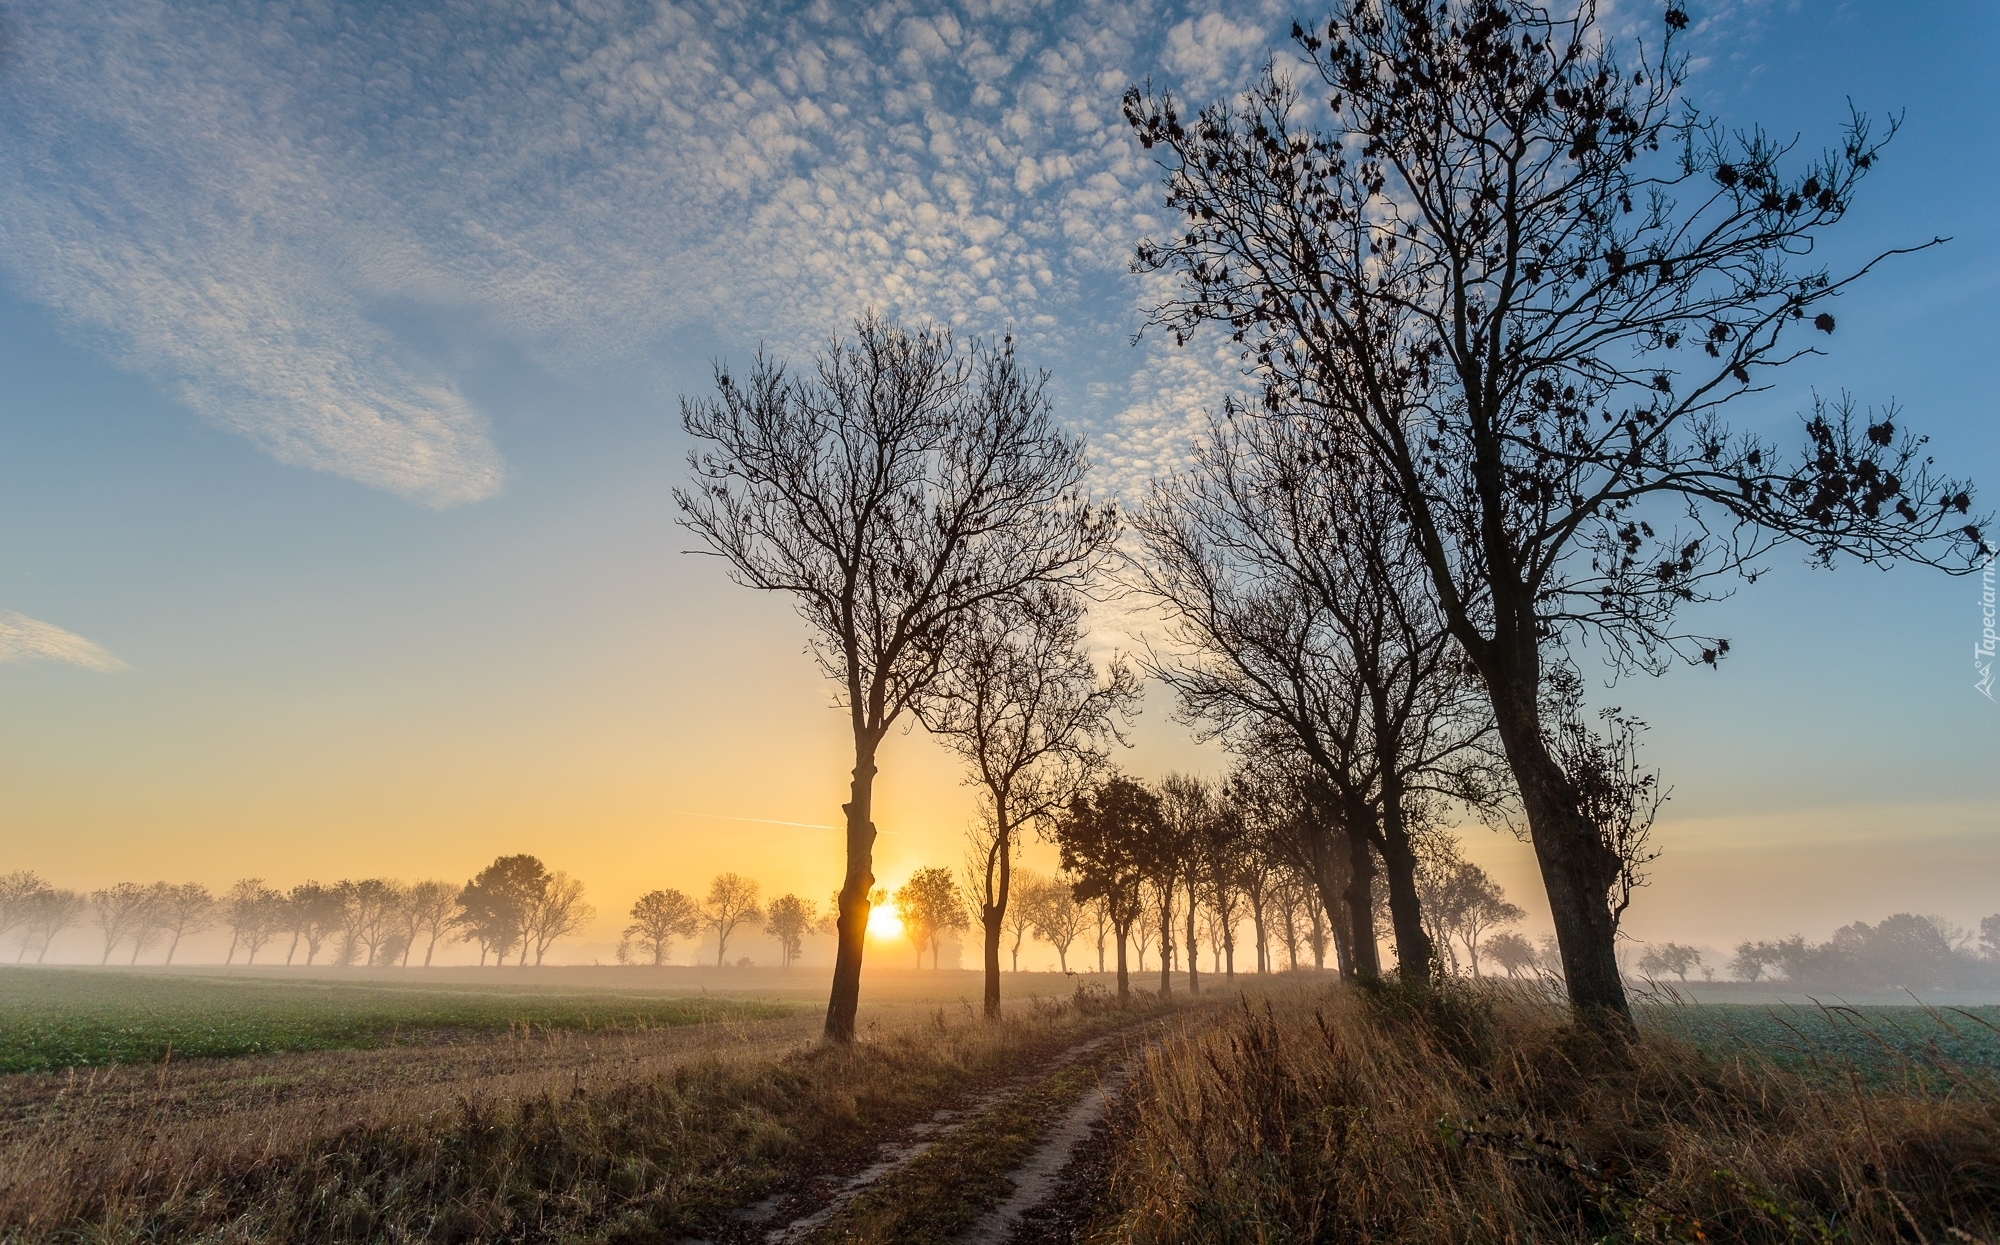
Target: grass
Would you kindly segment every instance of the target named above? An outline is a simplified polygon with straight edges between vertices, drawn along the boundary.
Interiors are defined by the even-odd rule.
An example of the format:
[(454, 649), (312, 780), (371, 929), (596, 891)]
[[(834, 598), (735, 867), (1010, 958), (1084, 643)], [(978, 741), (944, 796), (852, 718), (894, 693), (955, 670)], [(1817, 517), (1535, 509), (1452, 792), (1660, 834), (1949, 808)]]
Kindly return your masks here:
[(768, 1001), (518, 986), (508, 984), (433, 986), (415, 984), (26, 969), (0, 969), (0, 1072), (44, 1071), (190, 1057), (227, 1057), (285, 1052), (362, 1048), (528, 1026), (549, 1029), (680, 1026), (719, 1020), (745, 1020), (786, 1015), (792, 1008)]
[[(56, 1091), (0, 1115), (0, 1240), (11, 1242), (189, 1240), (313, 1242), (486, 1241), (639, 1242), (709, 1234), (729, 1224), (729, 1211), (797, 1186), (810, 1175), (859, 1169), (877, 1144), (947, 1104), (1036, 1069), (1075, 1043), (1133, 1022), (1115, 1009), (1036, 1003), (990, 1025), (959, 1007), (888, 1013), (849, 1048), (820, 1045), (798, 1018), (647, 1031), (555, 1033), (410, 1052), (336, 1051), (154, 1069), (110, 1069), (39, 1079)], [(356, 1071), (329, 1078), (339, 1092), (317, 1101), (307, 1087), (261, 1102), (265, 1082), (314, 1074), (313, 1061)], [(439, 1084), (403, 1097), (370, 1096), (366, 1084), (428, 1060)], [(233, 1077), (234, 1102), (178, 1096), (178, 1078)], [(505, 1065), (489, 1080), (442, 1077), (485, 1056)]]
[(1165, 1043), (1142, 1070), (1094, 1236), (1102, 1242), (1549, 1241), (1993, 1241), (2000, 1232), (2000, 1084), (1988, 1069), (1933, 1058), (1920, 1076), (1866, 1080), (1851, 1066), (1845, 1075), (1803, 1074), (1749, 1045), (1689, 1040), (1653, 1023), (1631, 1047), (1609, 1047), (1572, 1027), (1564, 1010), (1526, 992), (1456, 988), (1434, 992), (1329, 991), (1280, 999)]
[(1014, 1191), (1010, 1174), (1035, 1154), (1046, 1134), (1103, 1078), (1104, 1072), (1132, 1055), (1128, 1041), (1111, 1040), (1021, 1089), (961, 1129), (946, 1136), (906, 1166), (874, 1186), (804, 1239), (807, 1245), (915, 1245), (959, 1239)]

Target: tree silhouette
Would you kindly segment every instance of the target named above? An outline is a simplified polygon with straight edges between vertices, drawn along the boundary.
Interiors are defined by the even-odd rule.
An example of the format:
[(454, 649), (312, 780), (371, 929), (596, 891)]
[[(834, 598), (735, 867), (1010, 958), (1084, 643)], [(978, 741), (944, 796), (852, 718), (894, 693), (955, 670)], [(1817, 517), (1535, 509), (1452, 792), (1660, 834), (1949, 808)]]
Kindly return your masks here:
[(655, 967), (666, 963), (673, 938), (694, 937), (702, 928), (702, 916), (699, 906), (678, 889), (656, 889), (639, 897), (630, 910), (631, 924), (625, 928), (619, 950), (621, 963), (628, 957), (630, 944), (635, 943)]
[(734, 579), (749, 587), (790, 593), (808, 625), (812, 651), (849, 711), (855, 758), (846, 815), (846, 872), (837, 907), (838, 948), (825, 1029), (828, 1039), (849, 1042), (853, 1035), (873, 873), (872, 795), (880, 743), (904, 713), (919, 710), (936, 685), (950, 640), (980, 611), (1038, 586), (1074, 586), (1087, 580), (1115, 534), (1111, 518), (1085, 505), (1080, 492), (1085, 466), (1081, 444), (1056, 427), (1041, 377), (1022, 370), (1009, 342), (961, 355), (943, 328), (908, 330), (871, 318), (858, 322), (853, 339), (832, 341), (810, 377), (795, 377), (761, 355), (744, 384), (718, 368), (716, 399), (683, 401), (683, 427), (703, 445), (689, 456), (697, 486), (674, 492), (685, 525), (728, 562)]
[(1159, 799), (1135, 780), (1114, 775), (1090, 791), (1078, 794), (1055, 823), (1062, 870), (1074, 879), (1073, 892), (1079, 900), (1103, 902), (1114, 930), (1119, 998), (1130, 995), (1127, 943), (1141, 907), (1141, 888), (1148, 845), (1159, 834)]
[(766, 908), (767, 920), (764, 932), (780, 941), (783, 966), (788, 969), (802, 956), (804, 939), (814, 928), (816, 920), (815, 904), (794, 894), (787, 893), (773, 900)]
[(1639, 966), (1642, 971), (1654, 976), (1670, 972), (1675, 974), (1682, 983), (1686, 983), (1688, 971), (1702, 966), (1703, 954), (1700, 949), (1684, 944), (1666, 942), (1649, 946), (1639, 961)]
[(459, 894), (454, 922), (480, 945), (482, 966), (490, 949), (497, 967), (502, 966), (509, 951), (518, 944), (520, 948), (519, 964), (525, 966), (530, 942), (527, 931), (534, 908), (548, 885), (550, 875), (541, 861), (532, 855), (521, 854), (499, 857), (463, 886)]
[(978, 836), (978, 853), (967, 869), (971, 899), (978, 905), (982, 932), (985, 1015), (997, 1019), (1000, 1007), (999, 951), (1003, 929), (1015, 933), (1016, 959), (1024, 920), (1033, 925), (1033, 914), (1009, 915), (1015, 895), (1013, 860), (1018, 833), (1030, 824), (1044, 827), (1108, 762), (1112, 743), (1122, 742), (1120, 723), (1130, 721), (1141, 690), (1125, 663), (1114, 661), (1102, 681), (1083, 649), (1081, 594), (1044, 588), (985, 610), (953, 639), (936, 692), (924, 707), (924, 723), (965, 758), (987, 804)]
[(306, 966), (311, 966), (325, 938), (340, 927), (345, 909), (336, 890), (308, 880), (292, 888), (286, 895), (286, 921), (293, 938), (285, 961), (289, 967), (301, 941), (306, 946)]
[(530, 896), (526, 909), (523, 957), (525, 961), (527, 943), (533, 945), (536, 966), (541, 965), (548, 949), (557, 941), (585, 928), (595, 916), (595, 909), (584, 900), (582, 883), (558, 869), (548, 876), (539, 890)]
[(1058, 952), (1060, 970), (1067, 974), (1067, 953), (1090, 918), (1084, 905), (1075, 898), (1072, 884), (1060, 879), (1052, 879), (1041, 887), (1032, 913), (1034, 933)]
[(151, 888), (126, 881), (93, 892), (88, 896), (93, 918), (101, 932), (104, 943), (99, 965), (107, 964), (112, 951), (129, 937), (134, 941), (133, 963), (144, 944), (154, 896)]
[(907, 882), (894, 893), (893, 901), (906, 935), (918, 949), (920, 968), (923, 949), (931, 950), (934, 969), (938, 967), (942, 936), (949, 931), (967, 929), (969, 922), (963, 898), (948, 868), (926, 867), (916, 870)]
[(419, 938), (424, 940), (425, 952), (422, 963), (426, 967), (430, 966), (437, 943), (450, 932), (457, 906), (457, 888), (444, 880), (430, 879), (413, 884), (403, 895), (404, 934), (406, 942), (405, 965)]
[(1537, 963), (1538, 955), (1533, 945), (1524, 936), (1512, 931), (1503, 931), (1489, 939), (1486, 944), (1486, 955), (1504, 969), (1510, 979), (1518, 977), (1522, 972), (1533, 968)]
[(713, 878), (703, 910), (703, 922), (718, 935), (718, 968), (725, 963), (727, 941), (735, 929), (743, 923), (763, 919), (758, 906), (759, 884), (731, 871)]
[(278, 923), (282, 920), (283, 895), (265, 884), (262, 878), (241, 879), (232, 885), (219, 904), (221, 919), (230, 931), (231, 940), (224, 964), (231, 964), (239, 946), (248, 950), (247, 963), (254, 964), (255, 955), (276, 931)]
[(1770, 386), (1776, 369), (1817, 349), (1798, 334), (1836, 328), (1827, 304), (1885, 256), (1838, 276), (1811, 259), (1880, 155), (1881, 143), (1857, 114), (1834, 149), (1804, 160), (1760, 131), (1726, 131), (1688, 105), (1674, 36), (1688, 16), (1672, 6), (1655, 55), (1620, 61), (1630, 44), (1601, 28), (1589, 3), (1563, 17), (1520, 0), (1338, 2), (1327, 25), (1292, 35), (1326, 91), (1321, 114), (1272, 66), (1236, 108), (1217, 105), (1184, 122), (1172, 97), (1132, 89), (1124, 106), (1142, 144), (1162, 154), (1169, 204), (1185, 219), (1167, 240), (1140, 243), (1138, 267), (1177, 275), (1180, 289), (1152, 317), (1183, 342), (1205, 323), (1230, 334), (1264, 387), (1269, 411), (1327, 432), (1330, 471), (1356, 455), (1394, 490), (1449, 627), (1486, 687), (1547, 887), (1571, 1001), (1594, 1024), (1631, 1031), (1607, 897), (1617, 872), (1550, 742), (1540, 710), (1548, 647), (1587, 635), (1628, 668), (1659, 670), (1676, 658), (1714, 664), (1728, 645), (1677, 626), (1679, 609), (1716, 592), (1719, 575), (1754, 574), (1773, 547), (1796, 542), (1823, 564), (1844, 553), (1877, 565), (1905, 559), (1966, 570), (1986, 549), (1964, 484), (1939, 474), (1891, 411), (1860, 417), (1849, 403), (1815, 403), (1793, 456), (1724, 423), (1727, 403)]

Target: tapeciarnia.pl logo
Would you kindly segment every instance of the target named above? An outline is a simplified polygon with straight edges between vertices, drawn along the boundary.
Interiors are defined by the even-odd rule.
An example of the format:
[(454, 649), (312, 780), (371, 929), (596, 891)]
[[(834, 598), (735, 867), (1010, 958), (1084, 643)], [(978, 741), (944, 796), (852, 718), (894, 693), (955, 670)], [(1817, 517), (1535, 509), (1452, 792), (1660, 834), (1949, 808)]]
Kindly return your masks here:
[(1996, 612), (1996, 583), (1995, 560), (2000, 554), (1988, 556), (1982, 575), (1981, 609), (1983, 622), (1981, 636), (1974, 649), (1974, 664), (1978, 678), (1974, 688), (1990, 701), (1994, 701), (1994, 665), (1996, 650)]

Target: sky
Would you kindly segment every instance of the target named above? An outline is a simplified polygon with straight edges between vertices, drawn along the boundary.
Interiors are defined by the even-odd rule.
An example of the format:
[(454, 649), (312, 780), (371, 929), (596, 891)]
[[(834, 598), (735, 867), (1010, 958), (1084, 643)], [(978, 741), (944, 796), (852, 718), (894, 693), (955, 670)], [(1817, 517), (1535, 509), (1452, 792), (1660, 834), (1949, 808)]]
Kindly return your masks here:
[[(1148, 78), (1204, 103), (1240, 88), (1305, 9), (1282, 3), (813, 3), (66, 4), (0, 0), (0, 860), (81, 889), (121, 880), (468, 876), (497, 853), (528, 851), (584, 880), (601, 920), (569, 954), (605, 958), (631, 898), (658, 885), (697, 891), (725, 868), (821, 900), (838, 884), (847, 730), (786, 602), (736, 587), (675, 523), (669, 490), (686, 477), (677, 403), (759, 349), (801, 359), (864, 309), (1017, 339), (1026, 361), (1049, 370), (1059, 415), (1090, 438), (1097, 488), (1125, 497), (1177, 461), (1190, 431), (1235, 383), (1228, 357), (1136, 334), (1150, 289), (1128, 270), (1134, 241), (1161, 227), (1158, 170), (1127, 136), (1117, 97)], [(1626, 920), (1635, 937), (1720, 946), (1919, 910), (1968, 924), (2000, 908), (1999, 707), (1973, 689), (1980, 584), (1917, 569), (1812, 571), (1781, 555), (1769, 575), (1702, 618), (1734, 644), (1723, 668), (1597, 685), (1592, 695), (1647, 720), (1646, 753), (1671, 786), (1654, 877)], [(1741, 418), (1781, 432), (1816, 392), (1898, 405), (1948, 468), (1992, 485), (2000, 459), (1987, 359), (2000, 317), (2000, 107), (1993, 94), (2000, 12), (1973, 0), (1885, 16), (1878, 5), (1692, 3), (1690, 98), (1730, 124), (1831, 144), (1850, 105), (1903, 126), (1826, 255), (1835, 266), (1937, 236), (1950, 243), (1887, 264), (1839, 305), (1840, 333)], [(878, 876), (892, 885), (922, 864), (958, 864), (974, 801), (952, 756), (917, 731), (890, 741), (878, 785)], [(1121, 765), (1139, 775), (1222, 769), (1154, 693)], [(1506, 835), (1472, 827), (1466, 849), (1542, 920), (1532, 858)], [(1651, 7), (1615, 4), (1610, 24), (1655, 28)], [(1103, 652), (1133, 644), (1109, 619), (1095, 637)]]

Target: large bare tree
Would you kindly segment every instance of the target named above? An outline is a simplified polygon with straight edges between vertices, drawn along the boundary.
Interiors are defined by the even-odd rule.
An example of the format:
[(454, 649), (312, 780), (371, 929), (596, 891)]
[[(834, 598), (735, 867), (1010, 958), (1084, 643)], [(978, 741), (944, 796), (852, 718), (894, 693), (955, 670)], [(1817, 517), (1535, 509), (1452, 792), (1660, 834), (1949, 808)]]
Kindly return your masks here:
[(1895, 417), (1814, 403), (1796, 454), (1725, 423), (1726, 404), (1772, 385), (1776, 368), (1817, 350), (1799, 334), (1836, 328), (1828, 304), (1882, 258), (1836, 275), (1815, 258), (1882, 148), (1858, 115), (1832, 149), (1806, 156), (1758, 131), (1726, 130), (1688, 104), (1673, 36), (1689, 19), (1675, 6), (1650, 50), (1603, 29), (1590, 2), (1555, 12), (1518, 0), (1339, 0), (1326, 24), (1292, 34), (1319, 80), (1309, 101), (1273, 66), (1236, 106), (1216, 105), (1185, 119), (1172, 97), (1131, 90), (1125, 108), (1142, 144), (1160, 153), (1179, 227), (1138, 249), (1139, 267), (1176, 273), (1181, 286), (1154, 317), (1180, 340), (1211, 324), (1238, 341), (1274, 412), (1329, 431), (1336, 471), (1355, 453), (1394, 488), (1450, 629), (1486, 686), (1552, 906), (1571, 1002), (1596, 1024), (1630, 1030), (1609, 902), (1619, 866), (1550, 740), (1541, 695), (1549, 645), (1589, 634), (1625, 666), (1658, 671), (1677, 658), (1714, 664), (1727, 643), (1680, 629), (1679, 608), (1720, 590), (1716, 576), (1756, 573), (1773, 547), (1794, 542), (1824, 563), (1844, 553), (1877, 565), (1905, 559), (1962, 570), (1986, 550), (1964, 483), (1942, 476)]
[(859, 322), (851, 338), (833, 340), (810, 374), (796, 376), (762, 355), (742, 381), (718, 368), (715, 398), (683, 401), (683, 427), (702, 444), (689, 458), (697, 484), (674, 493), (685, 525), (728, 562), (734, 579), (748, 587), (789, 593), (809, 627), (811, 651), (838, 688), (849, 715), (855, 755), (845, 819), (846, 872), (838, 900), (838, 948), (825, 1028), (832, 1041), (852, 1040), (873, 875), (873, 790), (880, 744), (897, 721), (920, 707), (936, 685), (950, 641), (981, 609), (1039, 586), (1075, 587), (1089, 578), (1115, 533), (1112, 517), (1087, 505), (1080, 491), (1085, 469), (1082, 443), (1056, 427), (1044, 377), (1021, 368), (1009, 343), (960, 351), (944, 328), (905, 329), (870, 317)]
[(978, 905), (983, 934), (984, 1010), (989, 1019), (1000, 1015), (1000, 947), (1014, 893), (1014, 860), (1020, 834), (1028, 826), (1050, 827), (1055, 816), (1107, 765), (1113, 743), (1123, 743), (1119, 728), (1134, 712), (1141, 691), (1128, 666), (1115, 660), (1102, 679), (1083, 647), (1083, 602), (1080, 594), (1046, 585), (993, 605), (962, 628), (949, 647), (943, 676), (922, 709), (925, 726), (961, 753), (986, 804), (968, 874), (971, 901)]

